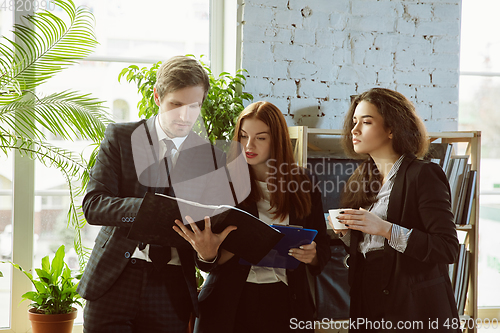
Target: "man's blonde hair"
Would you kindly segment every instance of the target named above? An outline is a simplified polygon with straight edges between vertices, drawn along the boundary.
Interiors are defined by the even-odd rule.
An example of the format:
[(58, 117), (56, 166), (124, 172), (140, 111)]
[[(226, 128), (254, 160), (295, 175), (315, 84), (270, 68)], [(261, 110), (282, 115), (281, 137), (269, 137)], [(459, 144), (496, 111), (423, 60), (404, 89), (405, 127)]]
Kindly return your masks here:
[(201, 86), (204, 90), (204, 100), (206, 97), (210, 87), (208, 75), (206, 71), (198, 61), (190, 57), (184, 56), (174, 56), (161, 65), (156, 74), (156, 80), (155, 87), (161, 101), (166, 94), (186, 87)]

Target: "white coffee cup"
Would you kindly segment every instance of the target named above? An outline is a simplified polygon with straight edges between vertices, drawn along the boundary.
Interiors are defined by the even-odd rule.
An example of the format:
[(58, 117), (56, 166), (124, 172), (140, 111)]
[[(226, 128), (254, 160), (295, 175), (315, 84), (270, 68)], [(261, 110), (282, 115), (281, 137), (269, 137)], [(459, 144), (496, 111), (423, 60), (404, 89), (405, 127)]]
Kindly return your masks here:
[(342, 209), (330, 209), (329, 212), (330, 218), (334, 229), (339, 230), (343, 230), (348, 229), (345, 224), (341, 223), (337, 218), (337, 217), (341, 211), (345, 211), (346, 209), (344, 208)]

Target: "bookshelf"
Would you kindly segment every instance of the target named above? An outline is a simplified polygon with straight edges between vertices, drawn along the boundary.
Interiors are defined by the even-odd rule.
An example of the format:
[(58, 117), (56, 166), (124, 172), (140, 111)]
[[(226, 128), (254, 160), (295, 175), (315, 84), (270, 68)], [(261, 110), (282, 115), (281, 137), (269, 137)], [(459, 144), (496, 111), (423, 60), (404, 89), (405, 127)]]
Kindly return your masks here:
[[(445, 132), (429, 133), (429, 138), (430, 142), (440, 141), (444, 143), (454, 144), (455, 154), (469, 155), (470, 170), (476, 171), (476, 179), (472, 204), (470, 223), (466, 225), (457, 225), (457, 229), (466, 233), (464, 244), (466, 249), (470, 252), (470, 259), (468, 272), (469, 276), (467, 293), (464, 314), (461, 319), (467, 322), (466, 323), (464, 332), (473, 333), (477, 333), (477, 328), (471, 323), (475, 323), (478, 317), (477, 300), (477, 277), (478, 271), (477, 266), (478, 254), (479, 192), (481, 141), (481, 131), (456, 131), (452, 132)], [(306, 126), (290, 126), (289, 131), (292, 142), (295, 142), (294, 151), (295, 158), (298, 164), (302, 166), (307, 164), (308, 151), (323, 151), (318, 146), (312, 143), (310, 139), (315, 139), (320, 136), (323, 142), (330, 137), (341, 138), (342, 130), (310, 128)]]

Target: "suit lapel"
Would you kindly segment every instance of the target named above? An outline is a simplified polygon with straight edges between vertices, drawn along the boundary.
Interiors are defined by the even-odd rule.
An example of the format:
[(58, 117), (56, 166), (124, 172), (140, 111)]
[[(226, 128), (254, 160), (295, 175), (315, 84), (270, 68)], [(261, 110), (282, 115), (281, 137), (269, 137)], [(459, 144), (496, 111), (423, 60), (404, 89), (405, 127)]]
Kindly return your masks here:
[[(403, 208), (403, 204), (405, 199), (406, 173), (410, 164), (417, 158), (413, 155), (407, 154), (404, 158), (396, 176), (394, 183), (389, 199), (389, 204), (387, 212), (387, 221), (401, 225), (401, 217)], [(393, 266), (396, 262), (394, 256), (398, 253), (388, 244), (388, 240), (386, 238), (384, 249), (385, 253), (384, 260), (384, 281), (386, 281), (386, 285), (390, 283), (390, 279), (393, 274)]]

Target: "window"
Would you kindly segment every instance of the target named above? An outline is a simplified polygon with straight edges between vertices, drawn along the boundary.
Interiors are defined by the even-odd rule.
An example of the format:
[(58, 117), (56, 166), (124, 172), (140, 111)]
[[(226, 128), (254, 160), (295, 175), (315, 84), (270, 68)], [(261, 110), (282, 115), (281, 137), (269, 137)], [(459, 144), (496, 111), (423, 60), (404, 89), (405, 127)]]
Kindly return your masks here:
[[(118, 75), (123, 68), (133, 64), (143, 67), (179, 54), (209, 55), (209, 0), (195, 0), (173, 1), (151, 0), (138, 1), (126, 0), (74, 0), (76, 6), (84, 5), (90, 8), (95, 17), (96, 25), (95, 31), (99, 44), (94, 53), (84, 61), (63, 71), (51, 79), (36, 91), (45, 95), (70, 89), (90, 94), (104, 102), (115, 121), (132, 121), (138, 119), (136, 106), (139, 98), (135, 84), (124, 81), (118, 83)], [(53, 255), (60, 244), (66, 244), (66, 259), (73, 268), (78, 268), (77, 258), (72, 245), (73, 231), (66, 228), (66, 215), (69, 201), (68, 190), (63, 177), (57, 170), (47, 168), (36, 163), (35, 180), (27, 179), (18, 186), (35, 195), (34, 202), (33, 231), (23, 235), (23, 242), (34, 241), (33, 254), (26, 254), (33, 259), (33, 266), (40, 265), (40, 259), (46, 255)], [(12, 246), (17, 251), (26, 251), (21, 244), (13, 244), (12, 236), (12, 210), (13, 168), (14, 160), (13, 156), (6, 157), (0, 154), (0, 256), (11, 261)], [(12, 270), (9, 264), (0, 264), (0, 269), (4, 275), (0, 280), (0, 328), (11, 328), (11, 331), (21, 331), (20, 327), (28, 327), (24, 324), (15, 326), (21, 321), (28, 321), (23, 306), (17, 307), (18, 301), (12, 302), (11, 291), (19, 281), (11, 281)], [(53, 144), (88, 156), (90, 149), (87, 141), (67, 142), (49, 136), (49, 141)], [(12, 37), (13, 11), (0, 9), (0, 31), (3, 36)], [(92, 248), (98, 227), (86, 226), (82, 233), (84, 245)], [(80, 323), (83, 311), (79, 311)]]
[(478, 266), (478, 307), (500, 307), (500, 287), (498, 283), (500, 279), (500, 246), (496, 236), (500, 231), (500, 175), (497, 171), (500, 167), (500, 126), (497, 121), (498, 113), (497, 102), (500, 90), (500, 39), (496, 33), (500, 28), (500, 23), (495, 15), (500, 9), (500, 3), (496, 0), (462, 0), (461, 56), (459, 106), (459, 130), (482, 130), (480, 196), (479, 247)]

